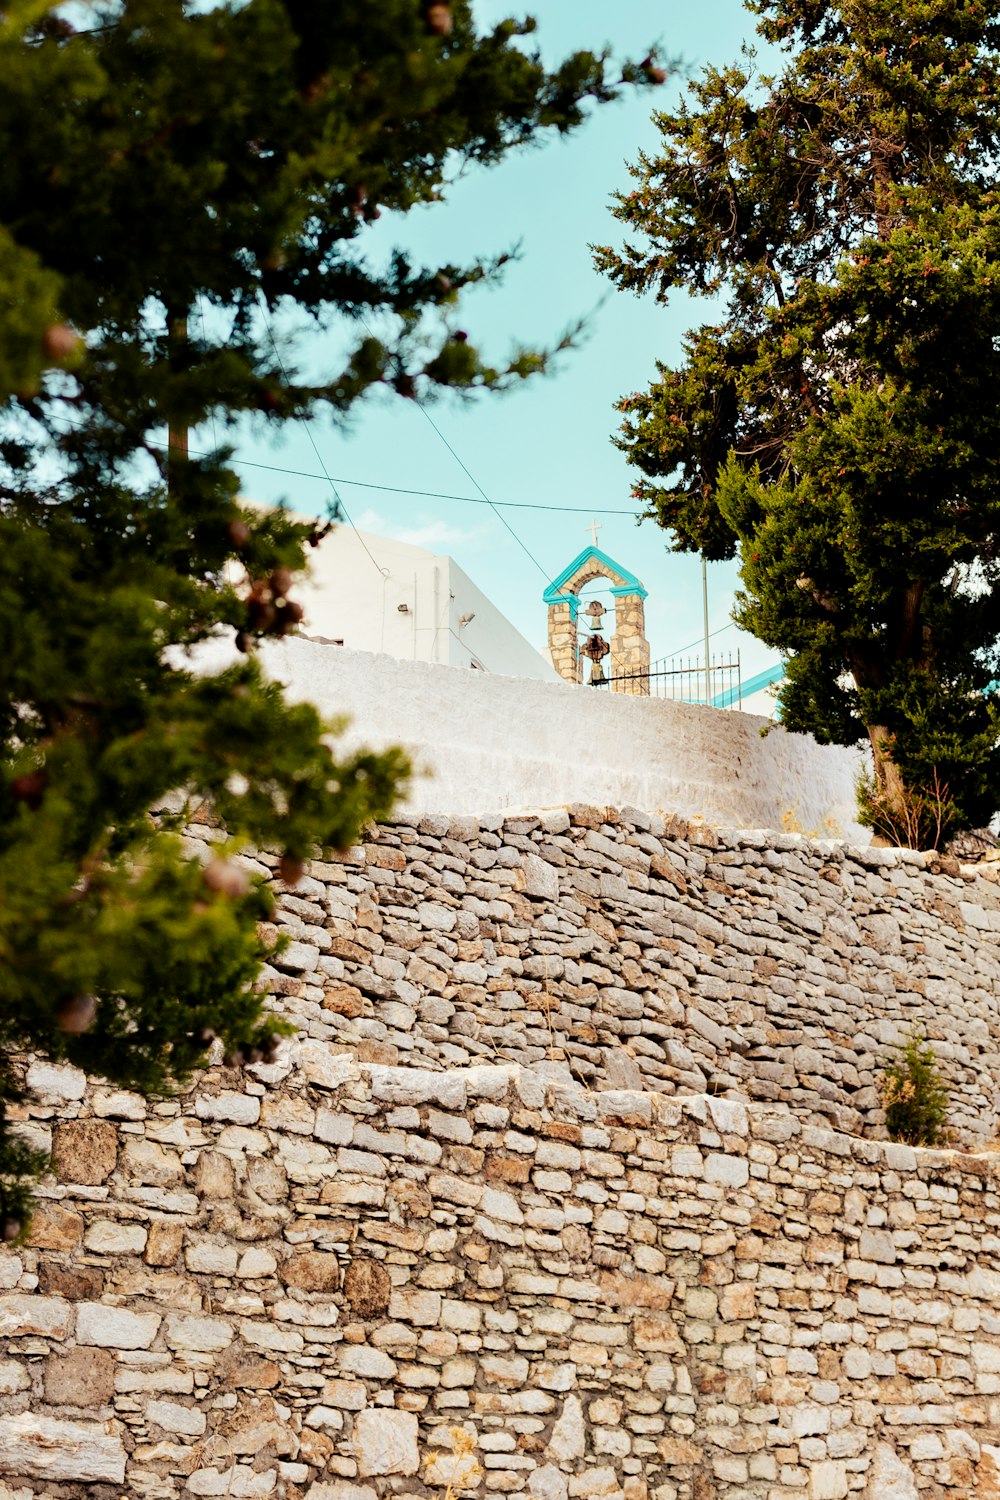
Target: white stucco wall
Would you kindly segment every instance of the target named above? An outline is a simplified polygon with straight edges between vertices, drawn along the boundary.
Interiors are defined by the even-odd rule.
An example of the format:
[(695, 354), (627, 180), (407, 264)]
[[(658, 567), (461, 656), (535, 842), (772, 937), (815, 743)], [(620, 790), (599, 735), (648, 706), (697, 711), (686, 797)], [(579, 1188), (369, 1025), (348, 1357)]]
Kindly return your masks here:
[[(352, 746), (404, 744), (420, 770), (407, 805), (412, 808), (458, 815), (583, 802), (699, 816), (719, 826), (784, 828), (866, 844), (870, 835), (855, 822), (854, 780), (862, 763), (860, 751), (826, 747), (776, 726), (762, 739), (763, 718), (668, 701), (609, 695), (588, 688), (508, 677), (363, 653), (294, 638), (263, 648), (265, 668), (288, 687), (291, 697), (314, 702), (326, 716), (348, 714), (352, 721), (344, 742)], [(220, 647), (203, 665), (220, 664), (228, 649)]]
[[(347, 648), (385, 653), (398, 658), (481, 669), (487, 672), (559, 681), (553, 668), (451, 558), (410, 544), (340, 525), (310, 554), (310, 575), (294, 592), (306, 610), (302, 628), (307, 636), (342, 641)], [(540, 627), (544, 629), (544, 613), (539, 609)], [(462, 618), (470, 614), (475, 617), (463, 625)]]

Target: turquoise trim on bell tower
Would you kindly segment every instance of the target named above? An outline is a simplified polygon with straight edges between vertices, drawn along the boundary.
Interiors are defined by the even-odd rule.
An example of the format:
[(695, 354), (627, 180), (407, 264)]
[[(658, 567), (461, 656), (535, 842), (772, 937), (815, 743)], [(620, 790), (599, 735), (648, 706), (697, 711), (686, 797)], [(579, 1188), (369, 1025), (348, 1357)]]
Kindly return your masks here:
[(579, 610), (579, 600), (576, 594), (563, 592), (565, 585), (589, 563), (596, 564), (601, 571), (607, 571), (623, 580), (622, 584), (611, 586), (610, 593), (614, 596), (635, 595), (644, 600), (647, 596), (647, 591), (635, 575), (629, 570), (623, 567), (594, 545), (589, 545), (548, 585), (543, 594), (543, 601), (548, 607), (564, 602), (569, 604), (571, 617), (575, 623)]

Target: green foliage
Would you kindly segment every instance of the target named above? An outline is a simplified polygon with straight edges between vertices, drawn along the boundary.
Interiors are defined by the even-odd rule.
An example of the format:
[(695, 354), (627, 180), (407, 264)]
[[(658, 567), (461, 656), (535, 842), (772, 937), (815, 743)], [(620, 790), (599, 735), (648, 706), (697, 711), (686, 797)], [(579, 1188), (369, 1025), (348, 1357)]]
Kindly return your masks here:
[(899, 1050), (901, 1055), (883, 1066), (880, 1087), (880, 1096), (885, 1115), (886, 1129), (890, 1139), (912, 1145), (932, 1146), (946, 1142), (947, 1132), (945, 1128), (948, 1106), (948, 1092), (941, 1078), (933, 1050), (920, 1033), (913, 1031)]
[(682, 549), (741, 560), (737, 620), (788, 660), (780, 707), (785, 724), (828, 742), (873, 744), (877, 801), (898, 811), (904, 789), (948, 785), (951, 826), (985, 825), (1000, 805), (1000, 751), (996, 729), (1000, 619), (1000, 195), (996, 188), (1000, 85), (1000, 3), (957, 0), (830, 0), (758, 0), (759, 31), (783, 52), (774, 76), (758, 76), (752, 52), (737, 67), (705, 71), (681, 109), (657, 115), (663, 146), (631, 169), (636, 186), (618, 198), (615, 213), (637, 236), (623, 250), (599, 249), (596, 261), (619, 287), (666, 300), (681, 286), (712, 300), (709, 318), (687, 336), (683, 361), (622, 401), (619, 445), (643, 475), (633, 492)]
[[(385, 818), (410, 769), (401, 751), (337, 755), (315, 710), (287, 704), (255, 663), (256, 640), (288, 633), (302, 616), (293, 589), (321, 528), (241, 507), (227, 446), (195, 460), (164, 436), (210, 420), (220, 429), (247, 412), (273, 424), (322, 405), (341, 418), (374, 386), (425, 396), (439, 386), (500, 387), (545, 365), (545, 352), (516, 351), (507, 365), (487, 365), (454, 322), (460, 289), (495, 274), (502, 262), (419, 267), (399, 253), (379, 267), (365, 258), (365, 232), (376, 216), (434, 202), (468, 164), (489, 164), (548, 130), (568, 131), (621, 86), (605, 57), (582, 52), (548, 72), (524, 40), (532, 25), (504, 21), (482, 33), (466, 0), (431, 7), (420, 0), (250, 0), (210, 6), (149, 0), (101, 0), (83, 13), (13, 0), (0, 15), (0, 1201), (5, 1235), (24, 1208), (24, 1173), (36, 1167), (3, 1126), (3, 1102), (17, 1096), (9, 1060), (14, 1051), (44, 1052), (136, 1089), (168, 1089), (204, 1061), (215, 1036), (234, 1057), (257, 1059), (270, 1048), (276, 1024), (263, 1015), (253, 983), (269, 950), (259, 931), (271, 897), (238, 863), (245, 845), (282, 850), (281, 874), (292, 884), (313, 848), (349, 846), (366, 820)], [(378, 313), (383, 338), (360, 332), (346, 356), (306, 383), (271, 329), (299, 310), (323, 329)], [(215, 853), (204, 870), (179, 835), (194, 814), (217, 829)], [(227, 639), (244, 655), (214, 676), (194, 671), (194, 648)], [(651, 81), (656, 68), (625, 64), (623, 77)]]

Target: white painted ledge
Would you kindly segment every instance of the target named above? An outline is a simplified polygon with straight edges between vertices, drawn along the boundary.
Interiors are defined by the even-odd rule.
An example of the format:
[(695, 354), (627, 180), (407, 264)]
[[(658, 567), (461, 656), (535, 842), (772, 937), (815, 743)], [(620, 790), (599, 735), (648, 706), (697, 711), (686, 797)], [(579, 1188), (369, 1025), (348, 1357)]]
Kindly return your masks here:
[[(465, 815), (555, 806), (576, 802), (668, 812), (732, 828), (781, 828), (865, 845), (871, 835), (857, 823), (854, 784), (864, 760), (859, 750), (822, 746), (751, 715), (662, 700), (613, 695), (587, 688), (410, 661), (294, 638), (264, 645), (262, 656), (266, 671), (286, 685), (291, 698), (313, 702), (328, 719), (346, 715), (351, 721), (341, 743), (349, 747), (405, 745), (419, 772), (406, 803), (408, 810)], [(221, 643), (198, 654), (201, 669), (215, 670), (233, 658), (232, 649)]]

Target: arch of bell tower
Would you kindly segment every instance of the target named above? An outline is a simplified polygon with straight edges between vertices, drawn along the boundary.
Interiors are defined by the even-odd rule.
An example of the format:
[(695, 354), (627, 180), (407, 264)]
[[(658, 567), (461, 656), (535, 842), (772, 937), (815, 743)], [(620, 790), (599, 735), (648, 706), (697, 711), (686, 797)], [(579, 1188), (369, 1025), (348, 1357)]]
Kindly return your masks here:
[(649, 694), (650, 647), (645, 634), (644, 605), (647, 591), (635, 575), (617, 563), (594, 544), (584, 549), (544, 592), (543, 598), (548, 608), (548, 643), (553, 666), (562, 678), (576, 684), (584, 679), (577, 624), (582, 588), (597, 578), (609, 579), (615, 604), (615, 631), (612, 637), (608, 674), (611, 691), (645, 696)]

